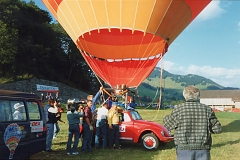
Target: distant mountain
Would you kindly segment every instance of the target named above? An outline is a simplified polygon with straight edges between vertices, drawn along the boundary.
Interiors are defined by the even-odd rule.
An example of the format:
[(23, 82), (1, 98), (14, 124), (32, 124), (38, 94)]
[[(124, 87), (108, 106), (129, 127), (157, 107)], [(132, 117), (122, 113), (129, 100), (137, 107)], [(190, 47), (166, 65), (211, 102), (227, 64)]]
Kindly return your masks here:
[(146, 102), (150, 102), (152, 101), (157, 102), (159, 98), (160, 94), (160, 92), (159, 88), (161, 87), (162, 102), (163, 101), (170, 103), (179, 101), (184, 100), (182, 94), (183, 88), (190, 85), (193, 85), (197, 87), (201, 90), (226, 90), (240, 89), (238, 88), (226, 87), (222, 86), (211, 80), (204, 77), (192, 74), (184, 75), (180, 75), (172, 74), (164, 70), (162, 70), (162, 77), (160, 80), (161, 68), (157, 67), (154, 70), (147, 78), (138, 88), (138, 94), (142, 98), (138, 99)]
[[(183, 87), (190, 85), (194, 85), (195, 86), (199, 85), (202, 86), (201, 89), (222, 89), (226, 88), (216, 83), (211, 80), (204, 77), (192, 74), (184, 75), (180, 75), (172, 74), (164, 70), (162, 72), (162, 79), (165, 80), (170, 78), (170, 79), (176, 83), (178, 83)], [(160, 78), (161, 68), (157, 67), (154, 70), (144, 82), (149, 83), (147, 82), (152, 80), (150, 79), (158, 78), (158, 79)]]

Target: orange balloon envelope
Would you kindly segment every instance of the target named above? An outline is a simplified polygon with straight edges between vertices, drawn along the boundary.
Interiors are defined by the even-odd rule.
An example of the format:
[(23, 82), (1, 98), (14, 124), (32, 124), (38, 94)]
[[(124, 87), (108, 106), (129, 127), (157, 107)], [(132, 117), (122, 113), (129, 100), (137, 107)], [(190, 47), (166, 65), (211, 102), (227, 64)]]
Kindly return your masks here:
[(112, 87), (123, 84), (129, 87), (136, 87), (140, 85), (152, 71), (163, 56), (167, 51), (169, 46), (177, 37), (212, 0), (42, 0), (45, 5), (69, 35), (75, 43), (86, 61), (93, 71), (104, 81)]

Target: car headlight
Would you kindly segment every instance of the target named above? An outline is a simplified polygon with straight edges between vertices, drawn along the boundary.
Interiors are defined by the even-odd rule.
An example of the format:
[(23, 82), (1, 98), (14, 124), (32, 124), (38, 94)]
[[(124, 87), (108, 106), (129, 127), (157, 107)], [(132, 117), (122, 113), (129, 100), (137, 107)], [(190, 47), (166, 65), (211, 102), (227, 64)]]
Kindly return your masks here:
[(165, 135), (163, 130), (162, 129), (161, 134), (164, 138)]
[[(162, 136), (166, 136), (163, 130), (162, 129), (161, 134)], [(168, 135), (172, 136), (171, 135), (171, 131), (168, 130)]]

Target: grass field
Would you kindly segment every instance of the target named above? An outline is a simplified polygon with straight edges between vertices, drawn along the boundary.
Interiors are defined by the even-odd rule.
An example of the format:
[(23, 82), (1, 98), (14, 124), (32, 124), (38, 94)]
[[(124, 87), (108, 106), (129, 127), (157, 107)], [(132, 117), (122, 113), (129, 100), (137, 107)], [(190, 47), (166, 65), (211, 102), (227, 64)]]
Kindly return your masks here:
[[(43, 152), (37, 154), (32, 156), (31, 159), (66, 159), (99, 160), (112, 160), (110, 159), (122, 160), (176, 160), (176, 155), (173, 141), (169, 143), (164, 147), (160, 146), (157, 150), (151, 151), (147, 151), (142, 148), (140, 144), (125, 143), (121, 143), (123, 149), (118, 151), (119, 150), (101, 149), (93, 150), (92, 154), (80, 154), (76, 156), (72, 155), (66, 155), (67, 130), (68, 125), (60, 122), (60, 126), (61, 130), (57, 138), (53, 140), (53, 144), (52, 149), (56, 151), (51, 153)], [(211, 160), (224, 160), (228, 159), (235, 160), (239, 160), (240, 140), (240, 113), (222, 112), (217, 112), (216, 114), (218, 118), (222, 125), (223, 131), (221, 134), (212, 135), (213, 143), (211, 153)], [(139, 113), (141, 114), (142, 118), (148, 120), (152, 120), (159, 123), (162, 123), (163, 117), (170, 113), (171, 110), (157, 110), (138, 109)], [(67, 123), (66, 116), (65, 112), (62, 116), (62, 119)], [(81, 150), (81, 140), (79, 146), (79, 153)]]

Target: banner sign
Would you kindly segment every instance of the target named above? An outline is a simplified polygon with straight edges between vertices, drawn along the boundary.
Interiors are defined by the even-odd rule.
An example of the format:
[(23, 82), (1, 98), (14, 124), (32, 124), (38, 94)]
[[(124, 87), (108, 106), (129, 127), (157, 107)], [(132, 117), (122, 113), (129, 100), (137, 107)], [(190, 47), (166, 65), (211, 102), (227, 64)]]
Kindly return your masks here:
[(50, 86), (36, 84), (37, 91), (50, 92), (58, 92), (59, 91), (58, 87)]

